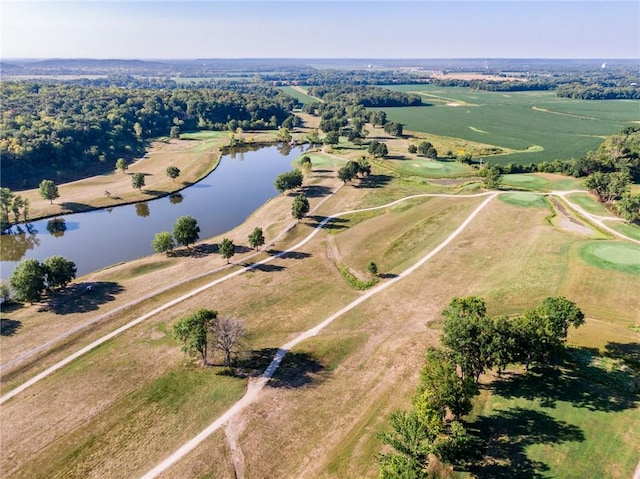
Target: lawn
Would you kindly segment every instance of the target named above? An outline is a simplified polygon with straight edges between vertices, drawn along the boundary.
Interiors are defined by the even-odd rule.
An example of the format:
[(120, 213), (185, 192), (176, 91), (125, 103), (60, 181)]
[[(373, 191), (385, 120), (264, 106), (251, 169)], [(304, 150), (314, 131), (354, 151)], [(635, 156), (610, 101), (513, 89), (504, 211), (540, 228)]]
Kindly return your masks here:
[(501, 164), (514, 163), (536, 163), (558, 159), (564, 160), (583, 156), (587, 151), (596, 149), (606, 135), (616, 133), (638, 120), (638, 101), (613, 100), (601, 102), (560, 98), (552, 92), (494, 92), (476, 91), (465, 88), (448, 88), (425, 85), (403, 85), (387, 87), (391, 89), (419, 94), (428, 106), (417, 107), (385, 108), (388, 120), (402, 122), (407, 130), (456, 137), (520, 151), (521, 152), (492, 157), (489, 161)]

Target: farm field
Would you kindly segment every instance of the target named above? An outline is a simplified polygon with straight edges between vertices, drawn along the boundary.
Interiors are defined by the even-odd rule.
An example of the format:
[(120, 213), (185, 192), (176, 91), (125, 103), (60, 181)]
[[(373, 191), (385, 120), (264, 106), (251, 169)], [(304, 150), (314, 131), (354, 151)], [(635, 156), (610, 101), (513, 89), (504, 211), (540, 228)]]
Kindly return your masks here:
[(497, 164), (519, 163), (526, 164), (559, 159), (563, 160), (580, 157), (590, 150), (595, 150), (605, 136), (616, 133), (640, 120), (640, 102), (623, 100), (601, 101), (574, 100), (556, 97), (555, 92), (486, 92), (457, 87), (446, 88), (427, 85), (402, 85), (384, 87), (394, 90), (418, 94), (427, 106), (415, 107), (385, 108), (388, 120), (403, 123), (406, 130), (455, 137), (519, 151), (514, 153), (491, 157), (490, 161)]

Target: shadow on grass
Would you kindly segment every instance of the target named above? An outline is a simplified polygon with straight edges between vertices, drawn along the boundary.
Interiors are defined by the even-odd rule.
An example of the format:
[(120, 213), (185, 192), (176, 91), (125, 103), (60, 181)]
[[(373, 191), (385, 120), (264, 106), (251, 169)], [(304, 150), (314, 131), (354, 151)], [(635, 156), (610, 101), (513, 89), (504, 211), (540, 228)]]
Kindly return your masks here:
[(354, 188), (381, 188), (385, 186), (393, 179), (390, 175), (378, 174), (376, 175), (371, 175), (361, 178), (358, 184), (353, 184)]
[(481, 416), (474, 422), (467, 425), (468, 431), (484, 441), (486, 450), (482, 452), (484, 456), (482, 462), (471, 465), (467, 468), (474, 476), (483, 478), (512, 479), (544, 478), (549, 477), (544, 473), (549, 470), (549, 466), (541, 462), (529, 459), (526, 454), (526, 450), (529, 446), (537, 444), (551, 444), (556, 445), (568, 442), (585, 441), (584, 435), (581, 429), (573, 425), (555, 419), (546, 413), (517, 407), (506, 410), (496, 411), (490, 416)]
[(398, 275), (397, 274), (389, 273), (380, 273), (382, 274), (378, 274), (379, 278), (384, 279), (392, 279), (398, 277)]
[(637, 407), (640, 397), (640, 387), (636, 375), (627, 368), (604, 368), (593, 364), (591, 351), (582, 347), (563, 358), (563, 363), (555, 367), (551, 366), (532, 368), (528, 374), (520, 374), (495, 380), (491, 386), (495, 393), (507, 399), (520, 398), (539, 401), (542, 407), (555, 408), (557, 401), (570, 402), (573, 406), (595, 411), (620, 411)]
[(171, 256), (178, 257), (193, 257), (198, 258), (205, 257), (209, 255), (214, 254), (218, 252), (218, 245), (214, 244), (205, 243), (199, 244), (192, 247), (186, 247), (175, 249), (171, 254)]
[(95, 208), (87, 204), (80, 203), (74, 202), (62, 202), (60, 205), (64, 213), (75, 213), (82, 212), (95, 209)]
[[(270, 273), (271, 272), (279, 272), (284, 270), (287, 269), (283, 266), (268, 264), (257, 264), (251, 268), (252, 270)], [(243, 265), (243, 266), (248, 267), (252, 265), (252, 263), (248, 263)]]
[(308, 186), (303, 186), (301, 190), (304, 195), (308, 198), (318, 198), (326, 196), (332, 193), (332, 189), (328, 187), (320, 185), (306, 185)]
[[(285, 259), (292, 259), (299, 260), (309, 258), (312, 256), (310, 253), (294, 251), (284, 253), (281, 258)], [(265, 252), (273, 256), (283, 253), (284, 252), (280, 250), (270, 249)]]
[(608, 342), (605, 346), (605, 356), (624, 361), (626, 363), (637, 371), (640, 371), (640, 343), (628, 343)]
[(123, 287), (117, 283), (113, 282), (98, 282), (94, 283), (78, 283), (56, 292), (51, 295), (46, 305), (41, 308), (41, 311), (51, 311), (57, 314), (83, 313), (98, 310), (99, 306), (114, 300), (116, 295), (124, 291)]
[[(347, 224), (349, 220), (342, 218), (331, 218), (327, 223), (323, 225), (322, 229), (339, 231), (348, 228)], [(320, 215), (312, 215), (307, 217), (307, 218), (316, 224), (311, 226), (317, 226), (328, 217)]]
[[(322, 381), (322, 373), (325, 369), (323, 365), (309, 353), (289, 351), (282, 360), (279, 367), (267, 383), (270, 387), (291, 389), (298, 388)], [(218, 374), (239, 377), (260, 377), (270, 364), (278, 352), (279, 348), (265, 348), (258, 350), (252, 350), (245, 353), (243, 357), (237, 361), (234, 368), (221, 370)]]
[(3, 318), (0, 321), (0, 336), (11, 336), (15, 334), (22, 326), (22, 322), (18, 320), (15, 320)]

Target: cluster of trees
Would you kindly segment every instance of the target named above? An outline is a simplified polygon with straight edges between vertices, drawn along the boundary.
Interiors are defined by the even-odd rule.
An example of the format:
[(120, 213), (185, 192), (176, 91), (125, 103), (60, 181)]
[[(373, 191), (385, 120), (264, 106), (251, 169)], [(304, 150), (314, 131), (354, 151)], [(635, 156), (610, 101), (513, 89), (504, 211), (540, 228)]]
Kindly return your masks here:
[(378, 158), (385, 158), (388, 154), (388, 148), (385, 143), (380, 142), (376, 140), (374, 140), (369, 143), (368, 151), (373, 157)]
[(190, 315), (179, 319), (174, 325), (173, 332), (174, 338), (182, 344), (182, 350), (190, 359), (201, 357), (203, 367), (208, 364), (208, 350), (218, 351), (223, 354), (223, 364), (227, 367), (231, 367), (234, 361), (244, 348), (244, 342), (247, 336), (247, 331), (243, 321), (227, 317), (219, 317), (216, 311), (202, 308)]
[(421, 372), (419, 385), (412, 402), (412, 411), (396, 411), (391, 417), (391, 431), (380, 434), (381, 441), (390, 447), (392, 452), (380, 455), (380, 475), (381, 479), (439, 477), (436, 472), (448, 469), (447, 465), (461, 466), (474, 458), (475, 440), (465, 429), (460, 419), (472, 411), (472, 397), (478, 393), (478, 379), (486, 370), (496, 367), (501, 370), (510, 364), (524, 363), (528, 369), (532, 361), (547, 362), (563, 347), (570, 326), (579, 327), (584, 321), (584, 315), (574, 303), (562, 297), (548, 297), (539, 306), (512, 318), (487, 316), (485, 303), (481, 298), (472, 297), (454, 298), (443, 312), (444, 324), (441, 348), (430, 348), (425, 355), (425, 364)]
[(622, 85), (620, 81), (603, 81), (587, 84), (580, 82), (569, 83), (558, 86), (556, 90), (557, 96), (574, 99), (591, 100), (625, 99), (632, 100), (640, 99), (640, 78), (636, 78), (635, 82), (630, 83), (626, 80)]
[(33, 303), (41, 299), (44, 291), (54, 291), (66, 287), (76, 276), (76, 267), (75, 263), (61, 256), (51, 256), (41, 263), (35, 259), (27, 259), (17, 265), (14, 270), (9, 279), (9, 284), (15, 300)]
[(414, 95), (378, 87), (364, 86), (350, 84), (334, 85), (325, 85), (321, 86), (314, 86), (308, 89), (308, 93), (329, 103), (357, 104), (366, 107), (389, 107), (418, 106), (422, 105), (421, 99), (418, 95)]
[(369, 162), (365, 157), (360, 157), (357, 162), (352, 160), (348, 161), (345, 165), (338, 170), (337, 174), (338, 178), (344, 182), (345, 184), (350, 182), (351, 180), (360, 175), (364, 177), (368, 176), (371, 172), (371, 166)]
[(33, 172), (39, 172), (38, 176), (54, 178), (58, 181), (65, 181), (104, 171), (119, 158), (142, 155), (146, 138), (170, 135), (172, 131), (200, 129), (228, 129), (234, 132), (238, 127), (256, 129), (275, 128), (288, 118), (297, 101), (279, 90), (264, 86), (248, 89), (243, 92), (213, 89), (186, 89), (148, 90), (47, 83), (17, 82), (3, 82), (0, 91), (1, 113), (0, 124), (3, 134), (0, 140), (1, 172), (3, 185), (15, 189), (34, 187)]
[(160, 253), (165, 253), (169, 254), (175, 249), (176, 245), (190, 247), (190, 245), (198, 241), (200, 230), (196, 219), (190, 216), (183, 216), (178, 218), (173, 228), (173, 235), (169, 232), (165, 231), (156, 233), (152, 242), (152, 246), (155, 252)]
[[(13, 224), (20, 223), (21, 221), (28, 222), (30, 203), (28, 199), (14, 193), (8, 188), (1, 187), (0, 190), (0, 231), (3, 231)], [(13, 220), (11, 222), (10, 213), (13, 213)]]
[(408, 152), (414, 154), (418, 153), (418, 154), (426, 157), (432, 159), (436, 159), (438, 156), (438, 152), (431, 142), (426, 141), (422, 141), (417, 145), (412, 144), (408, 146)]
[(297, 169), (291, 170), (293, 171), (283, 173), (277, 176), (274, 182), (274, 186), (278, 192), (283, 193), (288, 190), (299, 188), (303, 182), (303, 172)]

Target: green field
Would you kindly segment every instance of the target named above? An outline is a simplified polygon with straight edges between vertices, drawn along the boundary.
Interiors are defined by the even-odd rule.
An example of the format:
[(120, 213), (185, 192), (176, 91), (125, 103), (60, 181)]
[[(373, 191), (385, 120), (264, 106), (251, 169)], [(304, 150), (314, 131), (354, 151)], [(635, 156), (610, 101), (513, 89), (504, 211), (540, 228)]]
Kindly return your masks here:
[(535, 163), (560, 159), (564, 160), (583, 156), (587, 151), (596, 149), (606, 135), (616, 133), (640, 119), (638, 101), (615, 100), (601, 101), (574, 100), (556, 97), (554, 92), (494, 92), (476, 91), (465, 88), (446, 88), (427, 85), (401, 85), (387, 88), (419, 94), (428, 106), (416, 107), (386, 108), (387, 120), (402, 122), (407, 130), (461, 138), (472, 141), (518, 150), (517, 153), (491, 157), (491, 161), (502, 164), (513, 163)]
[(601, 241), (586, 243), (580, 250), (580, 255), (587, 263), (600, 268), (611, 269), (628, 273), (633, 275), (640, 276), (640, 246), (631, 244), (611, 241)]
[(301, 104), (316, 102), (319, 100), (311, 96), (305, 94), (297, 90), (292, 87), (279, 87), (280, 90), (292, 97), (298, 100)]

